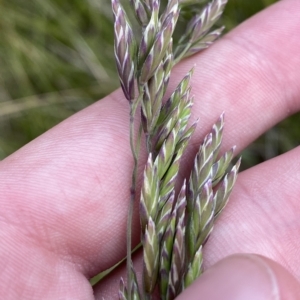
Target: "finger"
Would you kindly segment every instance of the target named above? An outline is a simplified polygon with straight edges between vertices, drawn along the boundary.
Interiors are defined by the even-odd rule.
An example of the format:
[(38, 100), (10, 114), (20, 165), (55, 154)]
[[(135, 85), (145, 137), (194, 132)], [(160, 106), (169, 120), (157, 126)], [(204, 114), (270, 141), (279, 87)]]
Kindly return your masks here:
[[(197, 131), (193, 141), (196, 148), (204, 133), (209, 130), (211, 125), (222, 111), (225, 111), (224, 150), (236, 144), (238, 152), (243, 149), (251, 142), (267, 130), (283, 119), (300, 110), (300, 74), (299, 70), (300, 64), (300, 56), (298, 55), (300, 47), (300, 40), (297, 33), (300, 27), (300, 20), (297, 16), (300, 12), (300, 2), (296, 0), (286, 0), (277, 3), (248, 20), (226, 35), (218, 42), (213, 45), (209, 50), (198, 56), (192, 57), (179, 67), (178, 73), (182, 73), (194, 63), (196, 64), (195, 72), (192, 81), (192, 92), (196, 95), (193, 108), (194, 118), (200, 117), (200, 125), (201, 129)], [(284, 44), (283, 48), (277, 46), (280, 40)]]
[[(252, 252), (269, 257), (282, 264), (300, 281), (300, 274), (298, 266), (300, 264), (299, 253), (300, 243), (299, 236), (300, 224), (299, 217), (300, 205), (299, 201), (300, 195), (300, 146), (292, 151), (243, 172), (239, 176), (236, 186), (229, 203), (220, 217), (216, 222), (213, 233), (204, 248), (204, 264), (206, 269), (225, 257), (237, 253), (245, 253)], [(126, 275), (125, 264), (98, 285), (96, 291), (96, 295), (109, 295), (113, 291), (117, 290), (119, 285), (119, 278)], [(140, 274), (142, 259), (141, 253), (136, 256), (135, 266)]]
[[(204, 248), (204, 269), (209, 268), (225, 257), (238, 253), (254, 253), (263, 255), (280, 263), (298, 280), (300, 280), (300, 272), (298, 267), (300, 263), (299, 251), (300, 247), (299, 231), (300, 227), (299, 213), (300, 209), (300, 185), (300, 146), (292, 151), (240, 173), (234, 191), (226, 208), (216, 222), (212, 233)], [(124, 263), (108, 277), (97, 285), (96, 295), (104, 295), (108, 296), (119, 288), (119, 277), (126, 277), (126, 267)], [(142, 267), (142, 252), (135, 254), (135, 268), (140, 275)]]
[[(89, 276), (113, 264), (125, 255), (126, 220), (132, 161), (128, 145), (128, 105), (119, 91), (69, 119), (1, 163), (1, 181), (2, 207), (6, 208), (5, 213), (8, 221), (19, 220), (18, 226), (24, 234), (31, 232), (33, 240), (37, 240), (40, 247), (54, 253), (63, 259), (70, 257), (77, 268)], [(291, 54), (300, 44), (294, 37), (300, 27), (295, 11), (299, 10), (299, 2), (290, 0), (279, 3), (234, 31), (210, 50), (195, 58), (204, 69), (210, 64), (207, 75), (197, 70), (196, 79), (203, 80), (207, 86), (211, 85), (211, 95), (207, 87), (201, 86), (195, 89), (201, 89), (202, 107), (195, 105), (195, 115), (200, 114), (205, 124), (213, 121), (215, 113), (208, 112), (213, 107), (208, 103), (213, 98), (218, 100), (218, 107), (227, 111), (226, 144), (232, 144), (233, 138), (240, 138), (239, 149), (273, 123), (287, 115), (287, 110), (292, 111), (298, 108), (291, 104), (298, 90), (295, 83), (300, 75), (294, 71), (299, 61)], [(282, 26), (276, 26), (264, 36), (256, 36), (261, 48), (255, 44), (255, 50), (266, 49), (267, 45), (276, 43), (278, 36), (291, 41), (280, 57), (290, 72), (284, 84), (289, 86), (289, 92), (277, 88), (278, 81), (265, 85), (259, 85), (261, 93), (250, 110), (247, 100), (253, 95), (253, 89), (242, 89), (244, 83), (249, 81), (255, 72), (244, 72), (243, 81), (238, 81), (241, 74), (234, 74), (233, 88), (226, 87), (225, 92), (218, 88), (225, 88), (224, 80), (217, 87), (215, 79), (221, 80), (226, 70), (238, 68), (242, 64), (234, 59), (241, 54), (242, 48), (232, 42), (235, 36), (243, 37), (260, 30), (262, 26), (271, 26), (275, 20)], [(245, 113), (247, 107), (250, 111), (240, 128), (231, 119), (238, 118)], [(256, 118), (257, 112), (270, 105), (267, 119)], [(273, 69), (267, 67), (259, 79), (252, 81), (258, 84), (264, 78), (272, 75)], [(252, 54), (254, 45), (250, 45), (242, 53), (242, 57)], [(182, 70), (192, 63), (187, 61), (175, 72), (182, 75)], [(272, 93), (267, 98), (268, 92), (276, 88), (276, 98)], [(213, 64), (210, 52), (218, 55)], [(137, 229), (134, 236), (137, 241), (139, 235)], [(240, 100), (233, 107), (232, 102), (236, 99)], [(136, 218), (135, 228), (140, 227)], [(249, 129), (254, 123), (253, 130)], [(204, 134), (200, 132), (197, 137)], [(225, 61), (226, 56), (230, 57)]]
[(300, 281), (300, 272), (298, 266), (300, 262), (299, 254), (300, 242), (299, 236), (300, 224), (299, 214), (300, 210), (300, 188), (299, 184), (300, 180), (300, 146), (292, 151), (245, 171), (240, 174), (230, 200), (226, 208), (216, 223), (213, 232), (204, 249), (205, 266), (209, 267), (221, 259), (229, 255), (236, 253), (244, 253), (251, 252), (267, 256), (272, 259), (279, 262), (285, 267)]
[(246, 254), (230, 256), (224, 259), (216, 264), (208, 270), (188, 288), (175, 299), (181, 300), (186, 299), (199, 299), (199, 297), (209, 300), (225, 299), (238, 300), (244, 300), (253, 299), (260, 300), (268, 299), (272, 300), (283, 299), (289, 300), (298, 299), (300, 291), (299, 282), (285, 269), (279, 264), (271, 260), (261, 256)]
[[(296, 299), (300, 292), (300, 287), (299, 282), (290, 272), (277, 262), (261, 255), (249, 254), (235, 254), (224, 258), (213, 265), (204, 272), (194, 283), (179, 295), (176, 299), (199, 299), (199, 297), (209, 300), (226, 299), (236, 299), (240, 300), (253, 299), (259, 300), (260, 299)], [(96, 299), (102, 299), (103, 297), (108, 299), (116, 297), (119, 287), (119, 278), (126, 275), (125, 264), (118, 268), (111, 274), (96, 286), (94, 291)], [(142, 258), (139, 254), (135, 261), (137, 276), (141, 279), (141, 270)]]

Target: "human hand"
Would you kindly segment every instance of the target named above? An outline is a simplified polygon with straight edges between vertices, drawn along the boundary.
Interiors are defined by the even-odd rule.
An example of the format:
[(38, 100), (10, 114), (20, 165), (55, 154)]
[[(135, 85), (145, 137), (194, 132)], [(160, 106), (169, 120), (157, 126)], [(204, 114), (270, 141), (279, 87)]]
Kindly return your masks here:
[[(128, 129), (128, 104), (119, 90), (111, 95), (68, 119), (18, 151), (0, 163), (0, 212), (1, 227), (0, 263), (1, 269), (0, 298), (5, 300), (18, 299), (54, 299), (117, 299), (119, 277), (126, 274), (122, 265), (92, 290), (88, 279), (119, 262), (126, 254), (126, 224), (132, 160), (129, 144)], [(238, 27), (206, 51), (185, 61), (175, 70), (172, 82), (176, 82), (196, 62), (197, 66), (192, 81), (195, 103), (193, 109), (194, 118), (200, 116), (200, 124), (190, 146), (190, 151), (185, 158), (185, 165), (190, 165), (200, 141), (223, 110), (226, 114), (223, 149), (227, 149), (235, 143), (239, 152), (265, 131), (281, 120), (300, 109), (300, 58), (299, 54), (300, 4), (299, 0), (283, 0)], [(300, 292), (299, 284), (300, 242), (298, 235), (300, 227), (300, 147), (286, 154), (245, 171), (240, 174), (228, 205), (218, 220), (204, 251), (205, 267), (209, 268), (228, 255), (239, 253), (254, 253), (270, 257), (273, 261), (257, 256), (241, 255), (230, 257), (218, 263), (181, 295), (178, 299), (196, 299), (201, 297), (208, 299), (281, 299), (296, 299)], [(139, 223), (136, 210), (133, 235), (135, 245), (139, 238)]]

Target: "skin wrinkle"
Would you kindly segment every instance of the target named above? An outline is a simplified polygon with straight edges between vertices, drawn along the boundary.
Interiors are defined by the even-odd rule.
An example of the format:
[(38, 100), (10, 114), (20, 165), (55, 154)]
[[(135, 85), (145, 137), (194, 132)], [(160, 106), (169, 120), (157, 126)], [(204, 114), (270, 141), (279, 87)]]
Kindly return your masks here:
[[(231, 54), (231, 46), (225, 46), (223, 48), (224, 56), (227, 58), (229, 54), (235, 61), (235, 68), (239, 71), (235, 74), (235, 78), (229, 82), (231, 87), (228, 91), (228, 82), (225, 75), (223, 76), (222, 85), (217, 89), (222, 91), (223, 94), (228, 95), (226, 98), (227, 104), (226, 102), (227, 108), (222, 107), (218, 108), (220, 112), (225, 111), (225, 135), (232, 131), (227, 129), (233, 125), (227, 123), (232, 123), (231, 115), (234, 111), (234, 107), (239, 103), (249, 102), (251, 99), (251, 105), (248, 105), (248, 115), (252, 115), (255, 110), (255, 117), (257, 120), (257, 113), (261, 116), (259, 122), (262, 123), (261, 130), (265, 130), (270, 128), (270, 120), (273, 116), (272, 110), (269, 111), (267, 116), (265, 110), (264, 115), (256, 109), (257, 105), (264, 102), (263, 98), (266, 96), (269, 98), (271, 97), (275, 99), (279, 97), (274, 97), (274, 90), (270, 95), (263, 93), (267, 95), (262, 95), (257, 99), (250, 97), (245, 97), (245, 94), (248, 95), (247, 90), (248, 92), (252, 88), (256, 93), (257, 89), (266, 91), (266, 87), (270, 86), (270, 84), (275, 84), (271, 81), (267, 82), (258, 79), (254, 86), (250, 83), (248, 78), (252, 76), (256, 78), (257, 73), (262, 74), (267, 73), (266, 70), (256, 71), (259, 66), (255, 66), (254, 71), (252, 67), (244, 73), (244, 65), (249, 62), (248, 56), (253, 54), (245, 54), (242, 60), (234, 58)], [(221, 93), (210, 89), (208, 92), (214, 99), (211, 104), (216, 102), (215, 99), (221, 98), (217, 95)], [(228, 62), (227, 64), (218, 68), (222, 71), (216, 73), (226, 73)], [(248, 124), (240, 123), (239, 127), (246, 130), (249, 130)], [(276, 106), (281, 102), (284, 103), (283, 101), (274, 101)], [(226, 135), (224, 139), (232, 141)], [(261, 77), (267, 78), (269, 76), (260, 76), (259, 79), (263, 79)], [(237, 146), (240, 150), (244, 145)], [(236, 134), (234, 129), (232, 135)], [(208, 79), (203, 79), (205, 83)], [(251, 86), (247, 89), (249, 83)], [(237, 142), (233, 138), (233, 142)], [(240, 66), (237, 69), (236, 65)], [(229, 144), (226, 141), (226, 146)], [(195, 106), (198, 104), (196, 101)], [(226, 40), (225, 43), (229, 43)], [(268, 90), (272, 90), (269, 87)], [(212, 111), (211, 107), (210, 111)]]
[[(35, 247), (39, 248), (41, 245), (40, 237), (46, 228), (41, 225), (40, 222), (36, 221), (32, 216), (37, 213), (30, 210), (26, 211), (22, 209), (22, 210), (18, 212), (17, 219), (14, 214), (8, 219), (7, 214), (1, 216), (1, 223), (6, 226), (0, 226), (6, 229), (10, 234), (17, 239), (22, 241), (23, 244), (31, 247)], [(19, 220), (26, 215), (26, 224), (25, 224)], [(39, 224), (39, 227), (34, 225)], [(56, 248), (52, 248), (53, 251)]]
[[(257, 183), (264, 187), (264, 183), (260, 178), (263, 174), (263, 170), (267, 168), (269, 164), (276, 164), (276, 160), (281, 160), (286, 156), (282, 154), (282, 156), (262, 164), (258, 167), (262, 169), (261, 171), (257, 170), (252, 176), (248, 173), (254, 172), (250, 169), (242, 173), (239, 178), (239, 182), (230, 202), (228, 208), (220, 218), (223, 223), (223, 227), (216, 226), (212, 237), (208, 243), (215, 239), (216, 235), (219, 238), (218, 243), (223, 243), (228, 244), (221, 238), (224, 234), (224, 230), (229, 233), (236, 231), (232, 236), (233, 241), (236, 240), (236, 243), (245, 243), (238, 237), (240, 236), (239, 227), (234, 230), (233, 226), (238, 224), (235, 220), (234, 216), (238, 216), (242, 206), (250, 202), (252, 206), (255, 193), (252, 190), (245, 196), (241, 189), (243, 190), (243, 183), (245, 176), (256, 178)], [(276, 246), (274, 249), (278, 249), (272, 257), (281, 262), (281, 255), (279, 252), (279, 247), (281, 247), (281, 252), (286, 254), (285, 249), (298, 252), (299, 245), (295, 245), (293, 250), (286, 247), (285, 240), (287, 238), (285, 232), (287, 229), (286, 224), (288, 223), (282, 218), (277, 218), (277, 214), (284, 216), (289, 215), (288, 222), (292, 223), (295, 227), (299, 226), (299, 221), (297, 216), (297, 212), (300, 209), (290, 209), (288, 205), (284, 204), (282, 208), (286, 207), (289, 208), (289, 212), (281, 209), (277, 212), (276, 211), (272, 212), (272, 217), (270, 220), (270, 212), (267, 218), (254, 216), (256, 217), (254, 218), (260, 221), (252, 224), (250, 223), (253, 231), (263, 240), (266, 234), (266, 241), (270, 242), (270, 246), (268, 251), (264, 251), (269, 257), (271, 252), (272, 244)], [(272, 205), (268, 199), (273, 199), (275, 194), (277, 199), (286, 199), (280, 194), (282, 194), (280, 185), (276, 184), (277, 178), (278, 178), (277, 173), (280, 174), (282, 170), (278, 169), (276, 173), (273, 173), (274, 178), (272, 178), (270, 184), (273, 188), (270, 193), (266, 194), (266, 201), (261, 204)], [(246, 206), (245, 211), (246, 212), (251, 215), (253, 211), (257, 211), (257, 209), (253, 207), (249, 207), (250, 209)], [(292, 152), (297, 159), (294, 160), (294, 163), (290, 162), (290, 165), (293, 165), (299, 161), (299, 159), (296, 155), (298, 152), (294, 149)], [(247, 220), (247, 216), (242, 215), (237, 218)], [(243, 195), (243, 197), (239, 199), (236, 198), (235, 194)], [(253, 238), (254, 244), (252, 250), (254, 250), (256, 246), (255, 238)], [(297, 270), (294, 264), (292, 268), (297, 274)], [(286, 165), (281, 163), (283, 169), (286, 169)], [(255, 226), (262, 231), (259, 233), (255, 228)], [(222, 256), (227, 255), (232, 253), (225, 252)], [(236, 207), (236, 211), (232, 211), (232, 207)], [(214, 249), (214, 245), (207, 246)], [(274, 187), (278, 186), (278, 192)], [(258, 210), (260, 214), (264, 210)], [(276, 244), (276, 240), (282, 241)], [(297, 199), (295, 199), (294, 203), (297, 203)], [(276, 230), (276, 226), (281, 231)], [(290, 172), (285, 175), (288, 177)], [(293, 167), (287, 170), (293, 170)], [(265, 221), (265, 225), (261, 222)], [(207, 252), (207, 256), (211, 255)], [(292, 231), (290, 236), (293, 236)], [(209, 260), (214, 264), (214, 261)], [(290, 255), (295, 257), (296, 255)], [(300, 276), (298, 273), (298, 279)], [(258, 172), (260, 176), (257, 175)]]
[[(244, 234), (239, 238), (235, 235), (232, 236), (232, 232), (237, 230), (230, 226), (218, 232), (212, 234), (222, 235), (226, 236), (226, 241), (219, 240), (218, 245), (226, 250), (222, 254), (222, 258), (236, 253), (253, 253), (260, 254), (264, 253), (270, 258), (276, 259), (278, 261), (282, 264), (284, 263), (281, 259), (282, 255), (277, 251), (279, 246), (275, 241), (275, 237), (274, 239), (267, 238), (272, 235), (270, 231), (268, 236), (264, 238), (264, 234), (259, 235), (257, 232), (254, 236), (251, 232), (256, 230), (252, 226), (252, 230), (241, 230), (241, 224), (235, 224), (238, 225), (238, 231), (237, 235)], [(210, 267), (216, 262), (220, 260), (220, 251), (214, 246), (210, 246), (209, 244), (205, 247), (212, 249), (212, 251), (204, 250), (204, 257), (208, 258), (204, 262), (204, 268), (205, 270)], [(259, 240), (256, 239), (257, 236), (261, 236)], [(246, 222), (246, 226), (249, 227), (248, 224), (250, 222)], [(234, 245), (228, 249), (228, 245)], [(231, 219), (231, 223), (235, 221), (234, 219)], [(233, 247), (236, 251), (231, 251)], [(267, 231), (267, 228), (264, 229)]]
[[(40, 220), (37, 220), (38, 213), (35, 218), (35, 219), (32, 220), (34, 221), (31, 227), (29, 224), (28, 226), (24, 228), (24, 223), (22, 227), (20, 227), (23, 231), (32, 228), (38, 228), (38, 232), (33, 235), (37, 237), (45, 236), (41, 231), (42, 228), (39, 226), (34, 226), (35, 223), (40, 223)], [(53, 245), (49, 244), (50, 240), (46, 237), (44, 237), (48, 239), (45, 239), (44, 242), (46, 242), (47, 246), (44, 244), (45, 247), (43, 248), (48, 249), (51, 251), (56, 249), (60, 249), (62, 248), (57, 248), (57, 245)], [(51, 227), (55, 228), (57, 226), (52, 226), (49, 224), (50, 220), (48, 218), (48, 226), (46, 226), (47, 231), (51, 232), (52, 228)], [(64, 260), (66, 259), (66, 255), (62, 253), (60, 253), (60, 255)], [(57, 220), (55, 220), (54, 224), (58, 223), (57, 222)], [(59, 254), (57, 251), (53, 251), (57, 254)], [(41, 239), (40, 238), (36, 240), (40, 240), (41, 243)], [(73, 250), (73, 252), (73, 257), (75, 254)], [(79, 211), (79, 216), (81, 212), (82, 211)], [(71, 257), (71, 255), (69, 255), (67, 256)], [(60, 240), (63, 241), (63, 238)], [(61, 249), (65, 249), (64, 247)], [(95, 203), (96, 204), (98, 205), (99, 204)], [(68, 222), (65, 223), (68, 224)], [(64, 227), (61, 228), (64, 229)], [(78, 258), (80, 257), (79, 255)], [(18, 217), (17, 219), (19, 219)], [(50, 249), (49, 247), (50, 245)], [(87, 203), (86, 204), (87, 206)], [(32, 212), (31, 213), (32, 215)]]
[[(248, 36), (233, 36), (229, 34), (224, 36), (224, 42), (233, 44), (228, 48), (237, 49), (243, 59), (241, 62), (241, 69), (242, 71), (247, 67), (247, 72), (241, 72), (240, 76), (245, 77), (245, 82), (249, 83), (248, 78), (250, 73), (253, 78), (260, 78), (259, 85), (256, 84), (253, 89), (252, 94), (251, 100), (255, 102), (255, 98), (260, 96), (262, 92), (263, 92), (279, 100), (278, 93), (274, 93), (274, 91), (270, 86), (278, 86), (282, 82), (276, 76), (277, 71), (277, 67), (274, 66), (274, 61), (270, 58), (269, 53), (264, 53), (263, 49), (260, 44), (254, 47), (249, 47), (248, 40)], [(242, 88), (244, 88), (247, 86), (243, 85)], [(274, 81), (276, 82), (274, 85)], [(275, 103), (278, 101), (274, 101)], [(245, 67), (244, 69), (243, 64)]]
[[(58, 222), (63, 224), (60, 231), (55, 230), (54, 232), (55, 228), (51, 228), (52, 226), (48, 224), (48, 226), (41, 226), (42, 223), (34, 219), (32, 225), (22, 226), (24, 228), (23, 233), (27, 241), (26, 244), (23, 240), (23, 244), (33, 248), (42, 249), (44, 250), (40, 252), (47, 252), (51, 255), (55, 255), (59, 257), (63, 261), (70, 263), (75, 266), (78, 271), (84, 272), (83, 266), (86, 260), (83, 260), (82, 252), (80, 249), (69, 246), (67, 242), (65, 241), (64, 236), (65, 229), (63, 219), (58, 218), (52, 223), (55, 224)], [(31, 230), (34, 228), (40, 228), (34, 235), (27, 230)], [(46, 239), (42, 240), (37, 236), (44, 236)], [(92, 261), (94, 257), (87, 257)], [(68, 228), (71, 230), (73, 228)]]
[[(294, 242), (291, 238), (290, 244), (288, 245), (292, 245), (292, 247), (288, 247), (288, 249), (293, 249), (291, 250), (286, 251), (286, 253), (282, 253), (281, 258), (283, 262), (283, 266), (286, 267), (297, 280), (300, 281), (300, 276), (298, 272), (298, 270), (294, 270), (294, 265), (299, 266), (300, 264), (300, 251), (298, 246), (296, 242)], [(295, 252), (295, 258), (293, 261), (289, 260), (289, 255), (293, 256), (294, 254)], [(294, 234), (294, 235), (298, 234), (299, 231), (298, 228)]]
[[(278, 26), (280, 29), (288, 28), (287, 33), (288, 33), (291, 26), (297, 28), (297, 22), (289, 22), (288, 26), (282, 27), (281, 23), (277, 21), (275, 13), (273, 18), (267, 20), (264, 24), (260, 24), (261, 30), (259, 31), (254, 31), (254, 27), (248, 31), (253, 32), (253, 34), (241, 35), (237, 34), (233, 35), (230, 33), (224, 37), (225, 39), (233, 36), (235, 41), (239, 43), (260, 57), (262, 53), (262, 58), (270, 61), (270, 56), (274, 60), (268, 65), (270, 69), (269, 75), (277, 82), (274, 86), (279, 87), (281, 92), (290, 90), (288, 86), (285, 87), (286, 77), (293, 81), (298, 76), (294, 73), (298, 71), (292, 66), (299, 64), (299, 55), (293, 55), (291, 59), (288, 60), (282, 59), (282, 54), (288, 52), (288, 46), (292, 44), (291, 41), (291, 35), (287, 38), (283, 37), (285, 32), (278, 37), (277, 30)], [(262, 36), (263, 39), (267, 31), (269, 36), (273, 38), (273, 39), (278, 38), (278, 44), (281, 44), (283, 40), (289, 40), (285, 45), (285, 49), (283, 52), (281, 47), (274, 47), (270, 48), (266, 43), (260, 43), (257, 37)], [(295, 112), (295, 101), (298, 97), (299, 93), (299, 87), (298, 90), (296, 88), (294, 95), (287, 95), (284, 98), (285, 102), (289, 100), (287, 104), (288, 108), (287, 113)], [(290, 20), (290, 15), (295, 13), (295, 5), (285, 6), (285, 8), (279, 12), (279, 18), (286, 20)], [(243, 24), (237, 29), (241, 32), (243, 28)], [(256, 24), (256, 18), (252, 18), (252, 23)], [(275, 6), (268, 9), (273, 9), (276, 14), (278, 10), (275, 10)], [(249, 47), (250, 44), (255, 45), (254, 47)], [(297, 86), (297, 82), (295, 82), (295, 86)], [(296, 36), (294, 36), (296, 43)], [(294, 72), (290, 71), (294, 70)]]
[[(226, 35), (224, 39), (226, 39), (224, 40), (228, 39), (228, 35)], [(290, 107), (289, 109), (288, 107), (287, 111), (291, 111)], [(277, 63), (278, 63), (278, 61), (274, 61)], [(217, 46), (217, 45), (218, 44), (214, 45)], [(294, 108), (293, 111), (295, 110)], [(205, 69), (207, 69), (206, 67)], [(276, 70), (278, 71), (278, 69)], [(284, 73), (286, 73), (285, 71)], [(275, 100), (274, 102), (276, 102)], [(242, 25), (241, 24), (241, 26), (242, 26)], [(229, 34), (229, 36), (230, 36), (230, 35)], [(235, 34), (235, 36), (236, 36), (236, 35)], [(222, 42), (223, 42), (223, 41), (222, 40)], [(213, 50), (213, 47), (212, 48)], [(255, 50), (254, 49), (254, 51), (255, 51)], [(204, 54), (205, 56), (205, 53)], [(222, 56), (222, 55), (221, 54), (221, 56)], [(276, 65), (276, 64), (275, 63), (275, 65)], [(275, 67), (275, 69), (276, 69), (276, 68)], [(280, 72), (278, 72), (278, 73), (279, 73)], [(285, 103), (286, 103), (286, 102), (285, 101)]]

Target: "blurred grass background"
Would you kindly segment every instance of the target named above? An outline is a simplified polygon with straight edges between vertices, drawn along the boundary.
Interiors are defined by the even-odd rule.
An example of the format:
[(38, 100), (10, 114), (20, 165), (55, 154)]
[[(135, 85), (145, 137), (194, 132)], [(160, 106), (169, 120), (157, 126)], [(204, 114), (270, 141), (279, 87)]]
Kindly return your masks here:
[[(0, 5), (1, 16), (0, 24), (0, 159), (2, 159), (59, 122), (109, 93), (119, 86), (117, 78), (113, 55), (113, 20), (109, 1), (97, 0), (78, 0), (66, 1), (54, 0), (32, 1), (12, 0), (1, 0)], [(269, 131), (243, 152), (243, 168), (246, 168), (284, 152), (299, 144), (299, 114), (288, 119)], [(231, 29), (244, 20), (276, 1), (272, 0), (229, 0), (223, 19), (227, 29)]]

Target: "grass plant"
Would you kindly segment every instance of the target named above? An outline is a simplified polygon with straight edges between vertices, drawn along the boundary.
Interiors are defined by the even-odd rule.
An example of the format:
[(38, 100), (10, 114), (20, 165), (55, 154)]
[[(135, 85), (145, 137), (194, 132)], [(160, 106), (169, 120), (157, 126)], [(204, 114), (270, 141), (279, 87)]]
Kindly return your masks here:
[[(183, 59), (206, 49), (219, 37), (224, 27), (215, 28), (228, 0), (213, 0), (208, 3), (189, 1), (170, 0), (166, 3), (156, 0), (143, 1), (139, 0), (131, 0), (131, 8), (139, 24), (140, 35), (136, 36), (133, 32), (131, 22), (119, 0), (112, 0), (112, 8), (114, 16), (115, 58), (120, 82), (124, 96), (130, 104), (130, 144), (134, 161), (128, 216), (127, 237), (127, 286), (121, 278), (119, 299), (151, 299), (157, 285), (159, 289), (160, 299), (172, 300), (202, 273), (202, 249), (213, 228), (214, 221), (226, 205), (237, 176), (240, 160), (227, 172), (233, 156), (234, 147), (221, 156), (219, 152), (224, 124), (224, 114), (222, 114), (200, 146), (189, 178), (183, 182), (179, 194), (175, 189), (181, 158), (196, 127), (197, 122), (189, 126), (189, 122), (193, 100), (190, 83), (193, 69), (184, 77), (168, 99), (164, 103), (164, 96), (167, 89), (172, 68)], [(131, 257), (132, 246), (131, 239), (133, 209), (138, 193), (136, 184), (137, 178), (138, 157), (142, 131), (145, 136), (148, 160), (145, 166), (140, 201), (141, 238), (143, 251), (143, 283), (139, 286)], [(178, 41), (173, 39), (177, 24), (184, 13), (191, 15), (190, 20), (184, 24), (185, 30)], [(135, 125), (138, 117), (140, 126), (139, 135), (135, 138)]]

